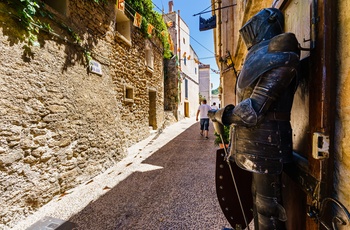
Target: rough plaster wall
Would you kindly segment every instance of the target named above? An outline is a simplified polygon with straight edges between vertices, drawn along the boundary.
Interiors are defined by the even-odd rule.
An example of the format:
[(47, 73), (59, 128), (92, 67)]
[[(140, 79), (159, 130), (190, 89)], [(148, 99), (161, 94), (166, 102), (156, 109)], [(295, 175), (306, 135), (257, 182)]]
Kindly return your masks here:
[(350, 90), (350, 54), (349, 56), (350, 49), (349, 45), (350, 41), (350, 16), (347, 9), (350, 7), (350, 2), (346, 1), (338, 1), (339, 7), (338, 25), (340, 25), (338, 30), (337, 53), (337, 59), (339, 64), (338, 68), (339, 70), (338, 93), (337, 97), (339, 100), (337, 106), (337, 111), (338, 117), (336, 125), (336, 168), (335, 166), (336, 174), (336, 178), (335, 183), (338, 199), (350, 210), (350, 193), (349, 195), (350, 187), (350, 141)]
[[(148, 111), (148, 89), (157, 90), (157, 121), (159, 128), (164, 120), (163, 102), (162, 53), (154, 48), (154, 73), (146, 74), (144, 55), (145, 38), (134, 28), (131, 47), (121, 42), (113, 34), (114, 3), (107, 5), (103, 8), (80, 0), (71, 0), (70, 5), (72, 14), (70, 19), (64, 22), (76, 31), (93, 52), (92, 57), (102, 64), (103, 76), (88, 73), (82, 50), (76, 46), (42, 31), (38, 38), (40, 46), (33, 46), (30, 51), (25, 49), (25, 44), (20, 37), (23, 33), (14, 19), (7, 14), (0, 14), (0, 187), (0, 229), (6, 226), (12, 226), (18, 221), (31, 213), (54, 197), (99, 174), (122, 158), (127, 147), (149, 136)], [(135, 94), (134, 103), (124, 103), (124, 84), (133, 85)], [(55, 32), (69, 40), (72, 36), (56, 22), (50, 22)], [(1, 12), (8, 12), (5, 3), (0, 3)]]

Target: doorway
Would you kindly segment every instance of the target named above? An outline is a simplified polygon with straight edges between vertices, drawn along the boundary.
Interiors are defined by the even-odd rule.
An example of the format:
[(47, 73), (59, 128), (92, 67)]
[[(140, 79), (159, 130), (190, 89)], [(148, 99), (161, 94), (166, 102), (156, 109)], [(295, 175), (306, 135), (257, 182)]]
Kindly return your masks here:
[(156, 130), (157, 128), (156, 110), (156, 91), (149, 91), (149, 126), (152, 127), (153, 130)]
[(190, 117), (189, 112), (189, 102), (184, 102), (184, 113), (185, 117)]

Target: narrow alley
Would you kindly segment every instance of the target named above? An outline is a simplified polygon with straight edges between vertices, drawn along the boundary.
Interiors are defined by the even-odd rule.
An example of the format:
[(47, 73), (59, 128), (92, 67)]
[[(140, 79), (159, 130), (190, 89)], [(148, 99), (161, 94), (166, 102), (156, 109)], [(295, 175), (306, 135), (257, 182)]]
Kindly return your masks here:
[[(124, 229), (193, 229), (210, 230), (221, 229), (230, 227), (221, 210), (218, 203), (215, 190), (215, 153), (217, 148), (214, 144), (213, 128), (211, 123), (209, 141), (199, 135), (199, 124), (194, 122), (194, 119), (184, 119), (188, 121), (179, 122), (163, 130), (161, 134), (154, 136), (144, 147), (136, 146), (134, 152), (139, 147), (138, 153), (132, 154), (120, 163), (119, 168), (115, 168), (103, 174), (104, 179), (96, 178), (43, 207), (36, 215), (19, 225), (18, 229), (29, 227), (28, 222), (40, 222), (44, 215), (59, 219), (63, 219), (75, 225), (75, 229), (93, 230)], [(152, 148), (167, 141), (172, 135), (176, 137), (152, 153)], [(97, 191), (105, 193), (95, 198), (85, 198)], [(113, 176), (120, 182), (113, 186), (107, 180), (113, 180)], [(124, 169), (120, 168), (120, 164), (124, 164)]]

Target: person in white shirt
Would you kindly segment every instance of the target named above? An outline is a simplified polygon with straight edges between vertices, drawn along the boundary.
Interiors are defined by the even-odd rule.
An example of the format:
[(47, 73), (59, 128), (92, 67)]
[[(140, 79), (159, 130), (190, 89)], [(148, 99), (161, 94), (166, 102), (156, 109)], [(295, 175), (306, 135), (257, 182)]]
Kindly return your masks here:
[(206, 99), (204, 99), (203, 98), (202, 103), (198, 108), (198, 110), (196, 116), (196, 121), (198, 121), (198, 116), (200, 116), (200, 135), (203, 136), (203, 134), (205, 138), (208, 139), (209, 123), (208, 111), (212, 109), (207, 103)]
[(211, 109), (216, 110), (218, 110), (218, 106), (216, 106), (216, 102), (213, 102), (213, 106), (212, 104)]

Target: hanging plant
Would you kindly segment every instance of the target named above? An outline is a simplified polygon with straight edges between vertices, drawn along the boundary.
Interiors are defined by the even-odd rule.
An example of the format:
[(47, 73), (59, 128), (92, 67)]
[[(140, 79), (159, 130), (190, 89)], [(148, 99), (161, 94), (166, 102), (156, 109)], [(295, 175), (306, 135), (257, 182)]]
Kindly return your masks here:
[(39, 2), (36, 0), (14, 0), (10, 1), (7, 1), (7, 3), (13, 10), (12, 14), (16, 15), (18, 17), (20, 24), (27, 34), (29, 44), (32, 45), (37, 39), (36, 33), (38, 33), (38, 28), (39, 27), (35, 26), (40, 24), (40, 21), (36, 20), (35, 21), (35, 16), (40, 8)]
[[(165, 23), (161, 14), (153, 10), (153, 4), (151, 0), (126, 0), (127, 6), (131, 7), (130, 11), (135, 11), (140, 14), (141, 14), (143, 18), (141, 26), (141, 30), (144, 35), (144, 36), (148, 37), (150, 36), (147, 31), (148, 23), (149, 23), (154, 26), (156, 36), (160, 39), (163, 45), (164, 49), (163, 54), (164, 58), (169, 59), (172, 55), (170, 49), (170, 45), (168, 39), (167, 27)], [(166, 33), (162, 34), (161, 31), (166, 31)], [(134, 15), (129, 15), (132, 16)]]
[[(39, 29), (45, 29), (46, 31), (53, 32), (53, 31), (50, 25), (46, 23), (43, 23), (35, 17), (40, 13), (40, 16), (45, 17), (47, 16), (52, 17), (49, 13), (44, 10), (44, 2), (37, 0), (12, 0), (6, 2), (13, 10), (12, 14), (19, 19), (20, 24), (27, 34), (24, 34), (27, 36), (29, 45), (33, 45), (37, 40), (37, 34), (39, 33)], [(73, 31), (68, 31), (76, 42), (80, 42), (80, 37)], [(88, 0), (97, 3), (107, 3), (107, 0)]]
[(219, 146), (221, 145), (219, 144), (228, 144), (230, 140), (230, 127), (228, 126), (224, 126), (224, 134), (220, 136), (217, 132), (214, 133), (215, 137), (214, 141), (214, 145)]

